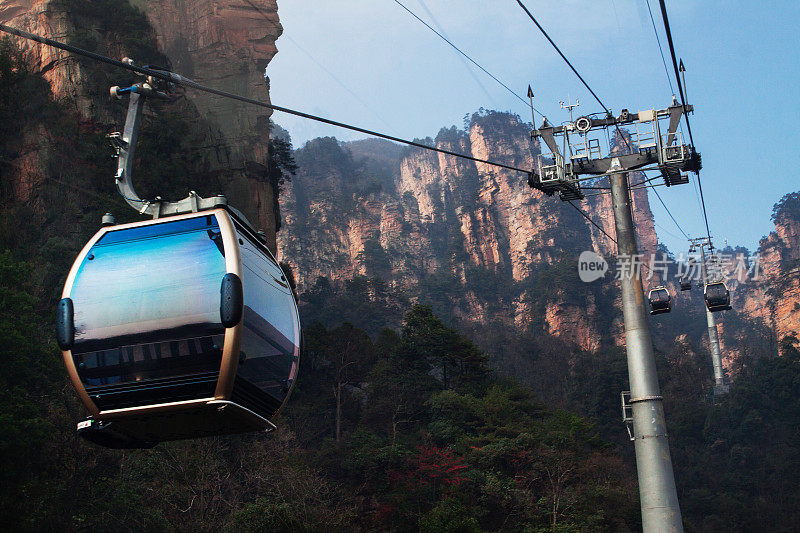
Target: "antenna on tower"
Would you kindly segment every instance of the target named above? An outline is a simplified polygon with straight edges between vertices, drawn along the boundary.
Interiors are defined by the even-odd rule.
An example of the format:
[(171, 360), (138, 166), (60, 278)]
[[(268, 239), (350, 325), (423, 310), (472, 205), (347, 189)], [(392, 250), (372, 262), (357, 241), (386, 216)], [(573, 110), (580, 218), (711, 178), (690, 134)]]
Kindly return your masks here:
[(573, 108), (577, 107), (580, 105), (579, 100), (580, 99), (576, 98), (576, 102), (573, 105), (571, 102), (571, 98), (569, 94), (568, 95), (567, 105), (565, 105), (563, 101), (560, 102), (561, 108), (564, 109), (568, 109), (570, 114), (570, 122), (573, 122)]

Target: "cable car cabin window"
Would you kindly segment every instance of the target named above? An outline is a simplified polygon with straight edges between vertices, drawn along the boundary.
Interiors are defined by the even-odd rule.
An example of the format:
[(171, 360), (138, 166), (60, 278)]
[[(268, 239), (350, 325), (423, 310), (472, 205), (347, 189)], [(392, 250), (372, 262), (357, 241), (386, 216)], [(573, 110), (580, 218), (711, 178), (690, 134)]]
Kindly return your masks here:
[[(220, 317), (220, 286), (226, 267), (220, 230), (215, 217), (209, 215), (107, 232), (91, 249), (78, 269), (71, 292), (74, 304), (75, 340), (72, 353), (80, 377), (90, 394), (99, 387), (139, 382), (154, 383), (168, 377), (205, 375), (204, 381), (213, 395), (213, 385), (219, 372), (224, 333)], [(99, 402), (97, 407), (106, 408), (121, 406)]]
[(296, 375), (299, 352), (299, 324), (294, 297), (281, 269), (265, 249), (251, 241), (247, 235), (240, 231), (244, 303), (243, 326), (240, 361), (237, 372), (237, 383), (234, 387), (234, 397), (240, 391), (252, 398), (252, 386), (272, 397), (278, 404), (267, 398), (262, 399), (268, 404), (262, 407), (275, 410), (285, 399)]

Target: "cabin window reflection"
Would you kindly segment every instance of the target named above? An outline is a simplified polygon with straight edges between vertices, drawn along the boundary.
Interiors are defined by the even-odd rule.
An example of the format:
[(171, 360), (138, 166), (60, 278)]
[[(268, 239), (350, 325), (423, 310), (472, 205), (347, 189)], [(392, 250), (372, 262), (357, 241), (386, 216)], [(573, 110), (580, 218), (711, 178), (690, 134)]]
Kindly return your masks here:
[(226, 269), (221, 233), (215, 216), (206, 215), (181, 220), (110, 231), (95, 244), (78, 270), (71, 292), (75, 308), (75, 342), (73, 356), (79, 375), (87, 386), (123, 383), (208, 372), (219, 372), (223, 329), (219, 312), (220, 285)]
[(187, 375), (217, 371), (220, 365), (224, 335), (137, 345), (77, 354), (73, 356), (80, 377), (87, 386), (96, 386), (147, 380), (179, 375)]

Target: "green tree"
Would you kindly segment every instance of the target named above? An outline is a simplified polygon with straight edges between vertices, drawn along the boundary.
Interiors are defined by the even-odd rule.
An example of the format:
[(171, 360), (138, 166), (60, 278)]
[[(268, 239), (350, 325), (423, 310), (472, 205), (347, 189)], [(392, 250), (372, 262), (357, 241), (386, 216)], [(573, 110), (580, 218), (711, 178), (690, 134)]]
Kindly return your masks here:
[(286, 181), (291, 181), (291, 177), (296, 174), (298, 167), (294, 159), (291, 143), (290, 140), (274, 137), (269, 140), (268, 147), (268, 155), (267, 172), (273, 191), (273, 211), (275, 215), (276, 227), (277, 232), (281, 227), (281, 220), (279, 198), (280, 193)]
[(442, 389), (480, 387), (488, 374), (487, 357), (470, 340), (444, 324), (427, 305), (416, 305), (407, 313), (402, 330), (402, 343), (397, 352), (398, 356), (404, 359), (410, 364), (417, 366), (422, 372), (426, 366), (437, 368)]
[(800, 348), (799, 350), (800, 341), (796, 335), (792, 334), (783, 337), (780, 342), (780, 351), (783, 356), (796, 359), (800, 358)]
[(21, 524), (35, 503), (28, 500), (24, 495), (31, 494), (36, 498), (43, 496), (38, 473), (48, 469), (47, 442), (53, 431), (42, 405), (37, 400), (56, 382), (52, 370), (56, 365), (53, 342), (44, 342), (38, 337), (44, 322), (35, 309), (36, 300), (31, 294), (30, 265), (16, 260), (8, 250), (0, 252), (0, 319), (0, 357), (3, 362), (3, 371), (0, 375), (0, 479), (4, 495), (0, 500), (0, 517), (8, 524)]

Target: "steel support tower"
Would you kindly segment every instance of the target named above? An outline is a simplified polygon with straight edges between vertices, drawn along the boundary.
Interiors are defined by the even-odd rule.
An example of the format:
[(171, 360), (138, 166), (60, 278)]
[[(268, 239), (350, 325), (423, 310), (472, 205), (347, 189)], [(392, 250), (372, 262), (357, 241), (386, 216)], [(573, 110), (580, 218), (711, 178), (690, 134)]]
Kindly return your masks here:
[[(609, 177), (619, 256), (630, 260), (638, 256), (629, 189), (628, 174), (633, 171), (655, 169), (660, 171), (667, 186), (689, 183), (684, 171), (698, 171), (701, 165), (700, 158), (693, 146), (684, 144), (677, 129), (682, 114), (691, 111), (693, 107), (680, 105), (674, 101), (668, 109), (641, 111), (632, 114), (625, 110), (617, 117), (608, 114), (601, 118), (583, 116), (560, 126), (552, 126), (544, 119), (542, 126), (531, 132), (532, 139), (542, 139), (551, 153), (539, 155), (528, 181), (530, 186), (551, 195), (557, 192), (562, 200), (584, 199), (581, 189), (582, 176)], [(621, 275), (622, 302), (625, 330), (630, 392), (623, 395), (624, 418), (632, 422), (631, 438), (635, 447), (643, 527), (646, 533), (683, 531), (681, 516), (670, 455), (663, 405), (656, 369), (653, 346), (640, 270), (633, 268), (630, 276)], [(603, 158), (599, 139), (590, 137), (593, 130), (615, 128), (619, 134), (616, 148)], [(627, 139), (619, 129), (619, 125), (631, 125), (635, 130)], [(661, 132), (660, 120), (669, 121), (665, 133)], [(627, 147), (623, 150), (619, 143), (624, 141)]]
[[(726, 384), (721, 361), (721, 352), (716, 321), (713, 313), (705, 305), (705, 310), (707, 321), (707, 328), (715, 381), (714, 392), (715, 397), (728, 392), (728, 385)], [(708, 284), (708, 276), (705, 247), (709, 247), (709, 251), (713, 251), (713, 245), (708, 237), (690, 239), (691, 246), (690, 251), (693, 249), (699, 249), (701, 257), (701, 269), (704, 292), (705, 288)]]

